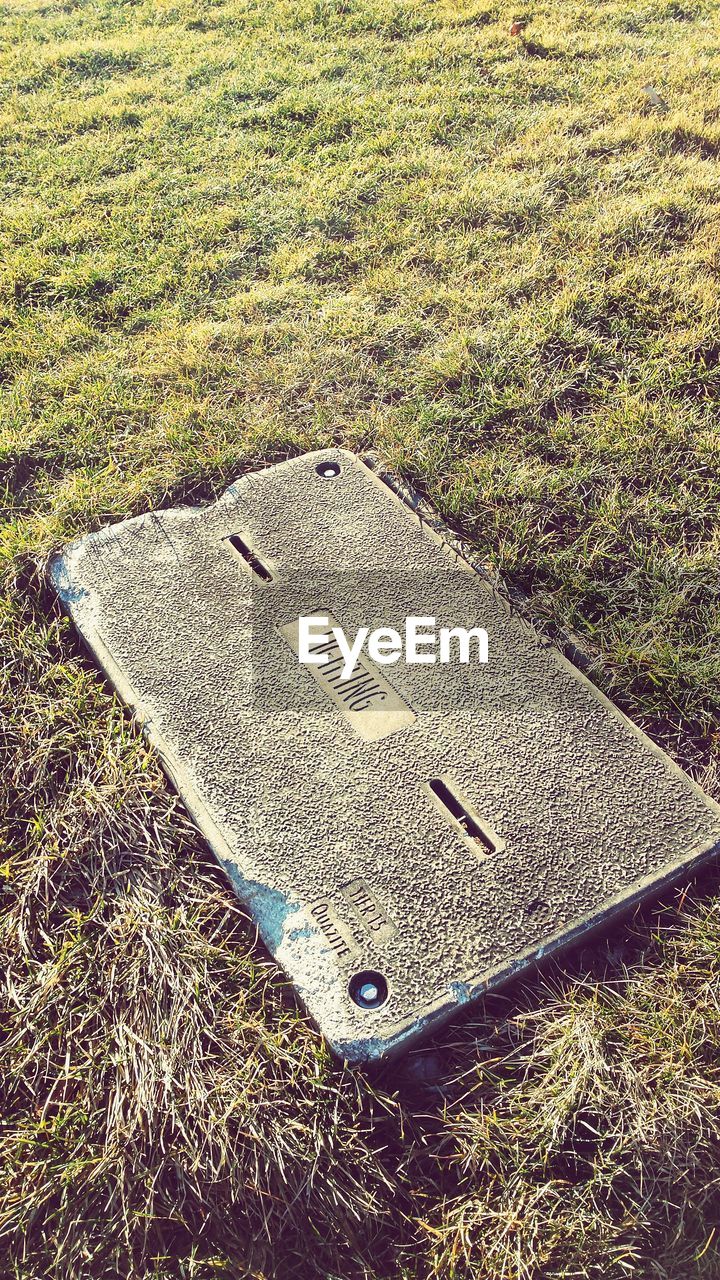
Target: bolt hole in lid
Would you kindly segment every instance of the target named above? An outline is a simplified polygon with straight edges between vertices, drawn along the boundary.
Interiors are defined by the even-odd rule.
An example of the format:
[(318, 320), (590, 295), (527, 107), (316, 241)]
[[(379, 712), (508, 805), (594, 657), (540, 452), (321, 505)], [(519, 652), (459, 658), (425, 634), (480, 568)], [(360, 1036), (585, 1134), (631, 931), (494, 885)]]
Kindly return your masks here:
[(339, 463), (332, 461), (325, 461), (316, 466), (316, 471), (319, 476), (324, 479), (332, 479), (337, 477), (340, 473), (341, 469)]
[(388, 985), (383, 975), (374, 971), (368, 970), (359, 972), (352, 977), (349, 986), (349, 991), (352, 1001), (362, 1009), (371, 1010), (380, 1008), (388, 998)]

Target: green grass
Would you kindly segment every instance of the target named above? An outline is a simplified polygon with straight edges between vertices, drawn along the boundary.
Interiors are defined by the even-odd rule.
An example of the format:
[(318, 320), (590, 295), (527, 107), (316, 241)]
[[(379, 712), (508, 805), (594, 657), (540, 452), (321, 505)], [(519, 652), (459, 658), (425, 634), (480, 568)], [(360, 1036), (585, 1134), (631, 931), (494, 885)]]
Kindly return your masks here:
[[(2, 989), (0, 1048), (0, 1274), (10, 1280), (81, 1277), (505, 1280), (715, 1280), (720, 1273), (720, 915), (714, 879), (486, 1008), (374, 1081), (334, 1066), (275, 971), (259, 955), (241, 912), (147, 751), (78, 649), (43, 582), (47, 553), (68, 537), (161, 503), (211, 498), (243, 468), (331, 442), (377, 451), (457, 524), (541, 624), (577, 638), (598, 684), (720, 797), (720, 337), (720, 28), (714, 3), (547, 3), (530, 10), (526, 45), (508, 36), (511, 8), (456, 0), (196, 0), (17, 0), (0, 7), (0, 135), (3, 181), (0, 265), (0, 574), (0, 858)], [(669, 103), (664, 114), (647, 103), (646, 82)]]

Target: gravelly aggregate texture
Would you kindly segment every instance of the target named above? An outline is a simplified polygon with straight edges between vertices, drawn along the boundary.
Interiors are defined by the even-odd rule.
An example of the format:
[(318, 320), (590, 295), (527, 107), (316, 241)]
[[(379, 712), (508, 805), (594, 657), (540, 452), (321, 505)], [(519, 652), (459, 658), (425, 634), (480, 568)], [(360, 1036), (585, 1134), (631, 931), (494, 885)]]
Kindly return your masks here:
[[(290, 974), (313, 1017), (338, 1053), (358, 1063), (407, 1046), (465, 1003), (554, 947), (569, 941), (720, 848), (720, 809), (547, 642), (532, 632), (482, 577), (470, 571), (362, 462), (342, 450), (323, 450), (241, 478), (214, 506), (151, 513), (89, 535), (55, 558), (50, 571), (60, 596), (90, 648), (156, 743), (170, 776), (255, 918), (266, 944)], [(352, 636), (360, 625), (403, 628), (407, 615), (434, 615), (439, 625), (483, 625), (490, 635), (488, 665), (382, 666), (382, 676), (416, 718), (375, 741), (364, 740), (314, 676), (302, 667), (280, 630), (305, 613), (331, 613)], [(493, 854), (464, 837), (429, 794), (427, 783), (446, 776), (504, 845)], [(360, 1009), (348, 994), (352, 976), (367, 969), (384, 975), (390, 994), (380, 1009)], [(227, 538), (239, 532), (275, 576), (259, 583)], [(339, 464), (339, 474), (328, 480), (318, 473), (329, 463)]]

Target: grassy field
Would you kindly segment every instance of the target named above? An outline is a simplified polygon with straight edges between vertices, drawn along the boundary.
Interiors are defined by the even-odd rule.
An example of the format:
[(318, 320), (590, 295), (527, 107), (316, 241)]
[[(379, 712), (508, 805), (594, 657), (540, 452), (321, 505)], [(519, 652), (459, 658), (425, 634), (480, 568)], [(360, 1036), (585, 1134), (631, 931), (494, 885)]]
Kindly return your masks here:
[[(720, 11), (702, 0), (550, 1), (530, 10), (525, 42), (508, 35), (511, 8), (463, 0), (11, 0), (0, 7), (0, 126), (3, 196), (0, 260), (0, 628), (0, 1275), (8, 1280), (96, 1278), (455, 1280), (716, 1280), (720, 1273), (720, 902), (714, 876), (637, 917), (608, 941), (494, 1000), (424, 1050), (373, 1080), (335, 1067), (272, 966), (260, 957), (239, 907), (140, 739), (78, 648), (43, 581), (45, 556), (66, 538), (154, 505), (210, 498), (246, 467), (330, 442), (376, 451), (431, 498), (549, 629), (571, 629), (590, 658), (593, 678), (713, 793), (720, 797), (720, 462), (718, 289), (720, 269)], [(668, 105), (652, 106), (648, 82)]]

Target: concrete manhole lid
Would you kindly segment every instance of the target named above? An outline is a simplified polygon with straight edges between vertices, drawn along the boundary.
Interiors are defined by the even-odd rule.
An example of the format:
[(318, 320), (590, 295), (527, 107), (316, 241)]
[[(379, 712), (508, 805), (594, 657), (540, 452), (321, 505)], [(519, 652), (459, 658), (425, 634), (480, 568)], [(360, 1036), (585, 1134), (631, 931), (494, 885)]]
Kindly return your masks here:
[[(291, 977), (311, 1014), (336, 1052), (354, 1063), (380, 1057), (441, 1023), (455, 1009), (654, 890), (720, 848), (720, 809), (549, 644), (533, 634), (491, 589), (357, 458), (341, 450), (325, 450), (244, 476), (211, 507), (155, 512), (88, 535), (54, 558), (50, 572), (63, 604), (118, 691), (142, 721), (180, 794), (254, 917), (265, 943)], [(434, 618), (438, 628), (482, 628), (487, 634), (488, 661), (408, 663), (404, 653), (388, 664), (388, 635), (372, 656), (363, 649), (348, 674), (331, 628), (340, 626), (350, 642), (361, 627), (404, 634), (407, 618)], [(300, 663), (300, 618), (327, 618), (314, 635), (322, 666)], [(421, 652), (439, 654), (429, 640)]]

